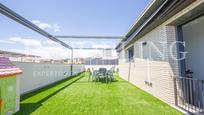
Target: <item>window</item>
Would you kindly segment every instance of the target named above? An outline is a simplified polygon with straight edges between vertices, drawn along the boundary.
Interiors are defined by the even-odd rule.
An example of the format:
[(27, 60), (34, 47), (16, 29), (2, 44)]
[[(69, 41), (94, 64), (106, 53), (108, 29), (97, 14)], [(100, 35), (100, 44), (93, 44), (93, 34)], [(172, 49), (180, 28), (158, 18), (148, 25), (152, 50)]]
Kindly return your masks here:
[(134, 59), (134, 46), (133, 46), (129, 48), (128, 51), (128, 61), (130, 61)]
[(142, 47), (143, 51), (142, 49), (143, 53), (142, 51), (143, 56), (142, 54), (143, 58), (144, 59), (148, 59), (149, 57), (149, 47), (147, 46), (147, 42), (146, 41), (142, 43)]

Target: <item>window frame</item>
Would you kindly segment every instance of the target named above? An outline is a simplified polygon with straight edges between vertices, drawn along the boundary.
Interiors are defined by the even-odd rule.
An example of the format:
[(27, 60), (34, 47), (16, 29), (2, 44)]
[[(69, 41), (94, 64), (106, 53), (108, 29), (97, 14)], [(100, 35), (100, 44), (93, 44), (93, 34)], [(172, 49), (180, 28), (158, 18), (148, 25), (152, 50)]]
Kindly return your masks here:
[(134, 45), (130, 47), (127, 49), (127, 61), (133, 61), (134, 59)]

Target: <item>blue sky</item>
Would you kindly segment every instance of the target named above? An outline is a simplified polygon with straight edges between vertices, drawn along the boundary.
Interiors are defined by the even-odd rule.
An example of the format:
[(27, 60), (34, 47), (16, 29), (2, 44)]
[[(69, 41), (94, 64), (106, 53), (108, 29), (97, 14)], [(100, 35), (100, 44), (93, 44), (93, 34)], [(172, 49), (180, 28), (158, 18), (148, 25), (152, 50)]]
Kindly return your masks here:
[[(82, 35), (115, 36), (124, 36), (125, 34), (141, 13), (146, 5), (149, 3), (149, 0), (15, 0), (0, 0), (2, 4), (3, 4), (10, 8), (27, 19), (31, 21), (43, 29), (50, 33), (54, 35)], [(1, 37), (0, 42), (1, 43), (0, 48), (1, 49), (19, 52), (39, 55), (43, 57), (50, 58), (57, 58), (59, 51), (64, 54), (59, 57), (64, 57), (66, 49), (54, 43), (49, 41), (45, 38), (38, 34), (20, 25), (4, 16), (0, 13), (0, 28), (1, 32), (0, 37)], [(62, 39), (63, 41), (68, 43), (74, 47), (110, 47), (114, 48), (119, 41), (117, 40), (82, 40), (66, 39)], [(49, 50), (50, 50), (56, 49), (56, 54), (51, 54)], [(77, 56), (83, 56), (78, 50)], [(95, 52), (94, 54), (92, 51), (93, 55), (99, 55)], [(47, 52), (47, 56), (45, 56), (45, 52)], [(68, 51), (65, 55), (69, 55)]]

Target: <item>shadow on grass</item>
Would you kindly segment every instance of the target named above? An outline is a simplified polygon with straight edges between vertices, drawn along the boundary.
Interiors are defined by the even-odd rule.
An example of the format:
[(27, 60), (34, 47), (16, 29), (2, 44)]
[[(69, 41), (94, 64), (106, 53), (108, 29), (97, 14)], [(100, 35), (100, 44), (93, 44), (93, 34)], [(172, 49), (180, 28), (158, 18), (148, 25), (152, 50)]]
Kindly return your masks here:
[(102, 83), (107, 84), (108, 83), (121, 82), (117, 80), (110, 80), (107, 82), (106, 83), (106, 79), (101, 79), (98, 81), (93, 81), (95, 80), (89, 81), (78, 81), (75, 83), (86, 83), (84, 84), (91, 83)]
[[(108, 78), (109, 79), (106, 78), (99, 78), (99, 81), (97, 82), (106, 83), (118, 82), (118, 80), (116, 79), (112, 79)], [(107, 81), (105, 80), (107, 79)]]
[(43, 104), (39, 103), (23, 103), (25, 104), (21, 104), (20, 107), (20, 111), (19, 111), (13, 115), (29, 115), (37, 109)]
[(65, 82), (68, 80), (70, 80), (78, 76), (80, 76), (80, 77), (64, 86), (61, 88), (50, 94), (36, 103), (24, 103), (20, 104), (20, 111), (14, 114), (15, 115), (28, 115), (30, 114), (40, 107), (42, 104), (44, 102), (61, 91), (71, 85), (79, 80), (85, 76), (85, 74), (84, 73), (80, 73), (78, 74), (73, 76), (68, 78), (68, 79), (63, 80), (56, 83), (50, 85), (39, 90), (26, 94), (22, 96), (22, 100), (20, 101), (22, 101), (31, 97), (35, 95), (37, 95), (37, 94), (52, 88), (55, 87), (55, 86)]
[(73, 76), (69, 77), (68, 78), (54, 83), (40, 89), (29, 93), (25, 94), (21, 96), (21, 101), (25, 100), (39, 93), (43, 92), (56, 86), (65, 82), (67, 82), (67, 80), (70, 80), (82, 74), (83, 74), (85, 73), (80, 73)]
[[(114, 76), (114, 78), (105, 78), (107, 77), (100, 78), (96, 80), (95, 79), (90, 77), (88, 80), (88, 82), (99, 83), (107, 83), (105, 84), (109, 83), (108, 84), (116, 82), (125, 83), (129, 83), (129, 82), (124, 80), (119, 77), (118, 73), (115, 73)], [(80, 81), (80, 82), (81, 83), (87, 83), (87, 81)], [(89, 74), (90, 76), (92, 75), (90, 74)], [(76, 83), (79, 83), (79, 80), (78, 82)]]

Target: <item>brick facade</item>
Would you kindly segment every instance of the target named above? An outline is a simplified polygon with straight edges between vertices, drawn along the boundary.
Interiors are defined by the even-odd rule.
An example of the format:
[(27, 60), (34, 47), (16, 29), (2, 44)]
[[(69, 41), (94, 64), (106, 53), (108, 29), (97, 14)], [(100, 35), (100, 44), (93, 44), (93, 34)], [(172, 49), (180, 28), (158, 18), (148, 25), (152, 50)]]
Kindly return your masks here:
[[(197, 1), (193, 3), (186, 8), (181, 11), (177, 14), (176, 14), (168, 20), (145, 35), (125, 49), (119, 52), (119, 64), (120, 76), (124, 79), (135, 85), (140, 88), (158, 98), (162, 100), (171, 105), (175, 105), (174, 85), (173, 78), (175, 76), (179, 76), (179, 65), (178, 61), (174, 59), (178, 57), (178, 53), (177, 46), (173, 43), (177, 41), (176, 29), (176, 25), (170, 25), (170, 23), (176, 20), (180, 17), (187, 13), (191, 10), (195, 8), (204, 2), (204, 1), (197, 0)], [(127, 58), (127, 53), (123, 53), (127, 51), (130, 46), (134, 45), (134, 60), (130, 62), (128, 62), (126, 58)], [(143, 44), (145, 41), (147, 44)], [(160, 53), (157, 52), (159, 51)]]

